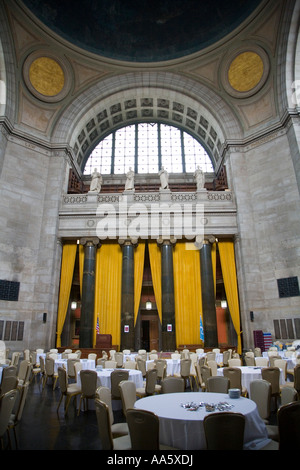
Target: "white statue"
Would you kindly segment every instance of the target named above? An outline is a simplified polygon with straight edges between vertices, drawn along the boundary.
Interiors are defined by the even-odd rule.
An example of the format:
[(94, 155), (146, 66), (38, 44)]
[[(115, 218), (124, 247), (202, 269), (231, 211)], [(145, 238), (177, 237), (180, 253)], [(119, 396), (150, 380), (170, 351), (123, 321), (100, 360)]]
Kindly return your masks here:
[(168, 181), (169, 175), (168, 177), (168, 172), (162, 167), (159, 173), (161, 185), (161, 189), (169, 189)]
[(95, 167), (93, 174), (92, 173), (92, 178), (90, 186), (90, 191), (95, 192), (100, 192), (101, 190), (102, 181), (102, 177), (100, 173), (98, 172), (96, 168)]
[(127, 179), (126, 180), (125, 186), (125, 190), (134, 190), (134, 177), (135, 175), (131, 167), (130, 166), (129, 170), (126, 175)]
[(197, 168), (194, 174), (194, 177), (196, 181), (197, 187), (197, 191), (202, 190), (204, 189), (205, 177), (204, 173), (203, 172), (199, 166), (197, 166)]

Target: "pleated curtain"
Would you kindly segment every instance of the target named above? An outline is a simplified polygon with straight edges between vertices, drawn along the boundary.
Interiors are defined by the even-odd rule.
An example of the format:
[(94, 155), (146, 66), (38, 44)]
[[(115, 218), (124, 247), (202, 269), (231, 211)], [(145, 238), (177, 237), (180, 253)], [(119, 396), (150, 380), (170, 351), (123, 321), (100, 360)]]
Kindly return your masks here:
[(200, 269), (200, 255), (199, 250), (194, 250), (194, 243), (177, 242), (173, 250), (174, 291), (175, 309), (176, 335), (176, 344), (200, 344), (200, 316), (202, 316), (201, 274)]
[(235, 258), (234, 249), (234, 245), (233, 241), (229, 240), (219, 240), (218, 245), (221, 267), (222, 271), (225, 290), (229, 309), (232, 320), (237, 336), (238, 340), (237, 351), (240, 355), (242, 352), (241, 340), (240, 319), (239, 303), (238, 292)]
[(136, 322), (137, 316), (138, 314), (141, 297), (142, 284), (143, 280), (144, 265), (145, 251), (145, 242), (141, 241), (134, 249), (134, 325)]
[(61, 274), (60, 282), (59, 299), (58, 305), (57, 326), (57, 335), (56, 346), (61, 348), (61, 336), (67, 312), (72, 284), (77, 248), (76, 242), (71, 244), (64, 244), (62, 251)]

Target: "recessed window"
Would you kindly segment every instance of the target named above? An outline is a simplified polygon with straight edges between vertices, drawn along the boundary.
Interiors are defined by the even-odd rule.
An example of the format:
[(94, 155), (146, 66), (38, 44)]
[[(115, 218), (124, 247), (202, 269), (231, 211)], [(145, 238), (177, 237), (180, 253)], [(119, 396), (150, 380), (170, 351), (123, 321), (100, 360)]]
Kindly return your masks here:
[(136, 174), (145, 174), (158, 173), (162, 166), (170, 173), (193, 173), (199, 165), (204, 172), (214, 172), (211, 160), (204, 147), (192, 136), (178, 128), (159, 123), (140, 123), (124, 127), (115, 131), (102, 140), (94, 149), (87, 160), (84, 171), (84, 175), (90, 175), (95, 168), (102, 174), (125, 174), (131, 167)]

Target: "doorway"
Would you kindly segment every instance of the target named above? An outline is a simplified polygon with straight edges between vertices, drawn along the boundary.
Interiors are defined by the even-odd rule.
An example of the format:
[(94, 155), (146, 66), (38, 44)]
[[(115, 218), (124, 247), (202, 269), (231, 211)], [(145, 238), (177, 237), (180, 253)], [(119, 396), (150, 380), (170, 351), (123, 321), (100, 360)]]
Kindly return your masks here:
[(158, 313), (154, 314), (141, 314), (141, 349), (145, 349), (148, 351), (156, 350), (156, 351), (160, 350), (159, 341), (159, 320)]

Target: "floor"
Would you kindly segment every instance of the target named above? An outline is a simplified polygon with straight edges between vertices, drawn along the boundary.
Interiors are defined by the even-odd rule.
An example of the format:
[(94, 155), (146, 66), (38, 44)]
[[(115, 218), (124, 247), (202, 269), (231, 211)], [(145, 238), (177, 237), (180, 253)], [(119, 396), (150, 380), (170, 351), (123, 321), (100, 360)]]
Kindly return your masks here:
[[(98, 429), (95, 411), (91, 409), (83, 412), (77, 417), (77, 411), (71, 402), (69, 408), (67, 417), (64, 416), (64, 407), (62, 403), (57, 414), (57, 408), (60, 397), (60, 392), (58, 387), (53, 391), (50, 380), (43, 390), (40, 382), (32, 382), (29, 388), (26, 402), (21, 421), (16, 428), (18, 443), (18, 450), (84, 450), (101, 450), (101, 443), (98, 434)], [(124, 417), (121, 409), (114, 412), (114, 418), (116, 422), (124, 421)], [(13, 434), (11, 434), (13, 451), (16, 449)], [(272, 425), (274, 422), (274, 418), (275, 414), (273, 414)]]

